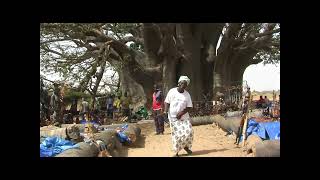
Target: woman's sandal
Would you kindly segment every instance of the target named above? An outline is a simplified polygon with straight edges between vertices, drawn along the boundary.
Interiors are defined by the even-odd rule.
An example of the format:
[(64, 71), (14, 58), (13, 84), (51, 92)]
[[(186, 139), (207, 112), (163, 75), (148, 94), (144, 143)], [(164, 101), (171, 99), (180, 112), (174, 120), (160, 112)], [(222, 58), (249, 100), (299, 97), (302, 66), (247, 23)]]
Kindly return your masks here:
[(189, 148), (185, 147), (184, 150), (187, 151), (188, 155), (191, 155), (192, 153), (192, 152)]

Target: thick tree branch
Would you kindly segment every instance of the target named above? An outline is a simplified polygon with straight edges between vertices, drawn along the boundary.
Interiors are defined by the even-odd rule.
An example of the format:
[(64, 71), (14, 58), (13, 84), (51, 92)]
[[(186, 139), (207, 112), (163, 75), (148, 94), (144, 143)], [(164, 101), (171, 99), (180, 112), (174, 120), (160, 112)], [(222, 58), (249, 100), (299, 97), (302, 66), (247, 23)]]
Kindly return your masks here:
[(106, 61), (105, 56), (102, 61), (103, 61), (101, 67), (100, 65), (100, 69), (96, 76), (96, 78), (97, 78), (93, 89), (92, 89), (94, 97), (96, 94), (99, 86), (105, 70), (106, 65)]
[(53, 81), (45, 78), (46, 77), (41, 77), (42, 79), (48, 81), (52, 83), (57, 83)]
[[(109, 37), (105, 35), (98, 30), (94, 29), (92, 32), (96, 35), (98, 35), (98, 37), (99, 43), (103, 39), (106, 41), (111, 41), (110, 46), (111, 46), (110, 51), (110, 60), (120, 61), (120, 62), (124, 63), (129, 67), (128, 69), (130, 73), (130, 74), (134, 74), (137, 76), (141, 76), (151, 73), (151, 78), (155, 73), (150, 72), (151, 69), (149, 69), (149, 73), (148, 72), (148, 68), (146, 71), (140, 64), (139, 65), (135, 59), (138, 54), (133, 50), (129, 49), (125, 44), (119, 41)], [(92, 38), (91, 41), (95, 43), (96, 39)], [(128, 59), (123, 57), (128, 56)]]
[(120, 42), (124, 43), (125, 45), (127, 42), (134, 41), (132, 42), (143, 44), (144, 42), (143, 38), (133, 37), (135, 36), (131, 36), (123, 38)]
[(242, 23), (233, 23), (229, 24), (229, 25), (226, 31), (225, 36), (230, 39), (235, 39), (241, 29)]
[(130, 51), (130, 49), (123, 43), (119, 41), (107, 36), (102, 32), (96, 29), (92, 29), (91, 31), (86, 34), (90, 33), (90, 35), (92, 34), (91, 33), (95, 34), (97, 36), (93, 37), (93, 36), (87, 36), (87, 42), (89, 38), (91, 40), (89, 41), (95, 43), (100, 42), (104, 42), (108, 41), (109, 43), (117, 53), (121, 55), (125, 53), (129, 53)]
[(77, 88), (81, 91), (84, 91), (82, 90), (86, 89), (87, 85), (89, 82), (92, 76), (96, 73), (97, 67), (98, 60), (97, 62), (96, 60), (92, 67), (89, 73), (87, 73), (85, 77), (84, 77), (80, 83), (79, 87)]
[(270, 45), (276, 47), (276, 48), (280, 48), (280, 42), (271, 42)]
[(143, 33), (142, 31), (144, 41), (144, 45), (145, 51), (148, 55), (149, 60), (154, 64), (156, 64), (160, 63), (161, 59), (158, 58), (157, 54), (159, 50), (161, 43), (162, 33), (161, 35), (160, 29), (159, 27), (151, 23), (143, 23)]
[(92, 89), (91, 88), (89, 89), (90, 88), (86, 88), (84, 89), (88, 91), (90, 95), (93, 95)]
[(264, 32), (262, 33), (256, 34), (253, 36), (257, 37), (260, 37), (269, 35), (280, 32), (280, 28), (273, 30)]
[(254, 25), (253, 23), (245, 23), (244, 27), (241, 29), (239, 36), (240, 39), (243, 39), (245, 35)]
[(142, 37), (141, 32), (142, 23), (141, 23), (136, 26), (130, 29), (129, 28), (129, 33), (131, 33), (134, 37), (141, 38)]
[(155, 67), (150, 67), (144, 68), (144, 71), (147, 73), (161, 73), (162, 68), (161, 65), (159, 65)]
[(44, 41), (40, 41), (40, 45), (48, 43), (56, 42), (63, 41), (69, 41), (73, 39), (69, 38), (63, 38), (61, 39), (53, 39)]
[(54, 50), (48, 48), (44, 46), (40, 47), (47, 52), (50, 52), (61, 56), (65, 56), (63, 54)]
[[(260, 49), (269, 50), (270, 48), (270, 46), (280, 47), (280, 43), (276, 42), (277, 43), (270, 42), (272, 38), (272, 34), (280, 32), (280, 28), (273, 30), (269, 30), (275, 27), (275, 24), (268, 24), (268, 25), (263, 33), (252, 35), (253, 39), (255, 39), (256, 40), (250, 41), (248, 41), (239, 46), (233, 49), (238, 50), (246, 50), (250, 48), (252, 48), (256, 50), (262, 50)], [(254, 38), (258, 37), (257, 39)]]
[(254, 57), (251, 61), (250, 65), (253, 64), (258, 64), (264, 60), (260, 59), (254, 59)]
[(92, 93), (93, 95), (92, 83), (92, 79), (91, 77), (89, 81), (90, 83), (88, 87)]
[(114, 87), (118, 87), (118, 85), (106, 83), (104, 83), (104, 85), (113, 86)]
[(90, 43), (85, 43), (80, 40), (73, 39), (72, 41), (79, 47), (84, 47), (88, 49), (86, 50), (92, 51), (100, 49), (98, 48), (100, 47), (95, 47), (89, 44)]

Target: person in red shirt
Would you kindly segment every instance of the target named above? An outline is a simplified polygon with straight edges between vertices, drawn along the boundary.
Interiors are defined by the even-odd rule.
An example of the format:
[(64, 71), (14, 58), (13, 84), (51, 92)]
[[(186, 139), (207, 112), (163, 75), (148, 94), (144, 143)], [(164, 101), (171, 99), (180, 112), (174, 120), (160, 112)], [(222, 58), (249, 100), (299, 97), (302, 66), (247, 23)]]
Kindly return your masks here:
[(164, 119), (162, 115), (163, 113), (163, 96), (162, 92), (157, 84), (155, 84), (154, 87), (153, 100), (152, 107), (155, 124), (156, 130), (156, 135), (163, 134), (164, 132)]

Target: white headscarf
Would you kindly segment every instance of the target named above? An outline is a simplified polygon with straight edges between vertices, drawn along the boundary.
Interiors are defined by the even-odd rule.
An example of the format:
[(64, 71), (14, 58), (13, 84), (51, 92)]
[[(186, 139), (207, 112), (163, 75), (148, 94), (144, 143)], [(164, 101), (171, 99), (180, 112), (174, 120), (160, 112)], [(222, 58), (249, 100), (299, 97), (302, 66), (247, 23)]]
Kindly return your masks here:
[(180, 79), (179, 77), (178, 83), (180, 83), (182, 81), (186, 81), (188, 86), (190, 82), (190, 79), (186, 76), (180, 76)]

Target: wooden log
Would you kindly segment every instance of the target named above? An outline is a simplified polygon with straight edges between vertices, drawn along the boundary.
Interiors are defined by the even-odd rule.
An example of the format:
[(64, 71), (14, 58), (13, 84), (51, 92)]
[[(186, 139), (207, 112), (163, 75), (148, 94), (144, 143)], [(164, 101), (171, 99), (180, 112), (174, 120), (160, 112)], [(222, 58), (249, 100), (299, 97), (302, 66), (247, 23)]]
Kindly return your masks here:
[[(123, 127), (121, 126), (125, 125), (125, 123), (121, 124), (117, 124), (109, 125), (101, 125), (98, 127), (109, 129), (115, 129), (119, 127)], [(62, 124), (61, 127), (69, 127), (74, 125), (75, 126), (79, 128), (80, 130), (80, 132), (84, 132), (84, 130), (85, 124)], [(135, 124), (127, 124), (130, 126), (135, 126)]]
[(85, 125), (83, 124), (61, 124), (62, 129), (63, 128), (68, 127), (73, 125), (79, 128), (80, 132), (84, 132), (85, 127), (84, 129)]
[(85, 128), (86, 124), (61, 124), (61, 127), (68, 127), (73, 126), (77, 127), (80, 131), (81, 133), (85, 132)]
[(226, 112), (226, 113), (224, 117), (226, 118), (231, 117), (241, 117), (242, 111), (230, 111)]
[(240, 124), (241, 120), (241, 118), (237, 117), (228, 117), (230, 118), (223, 119), (219, 118), (218, 120), (217, 118), (217, 122), (219, 126), (220, 127), (226, 131), (231, 132), (235, 132), (233, 133), (238, 134)]
[(246, 146), (245, 145), (245, 141), (246, 143), (247, 136), (246, 132), (247, 132), (248, 118), (248, 117), (246, 113), (244, 116), (244, 123), (243, 127), (242, 131), (243, 129), (242, 134), (243, 139), (242, 142), (242, 147)]
[(237, 117), (224, 118), (223, 116), (219, 115), (215, 115), (213, 116), (209, 116), (195, 117), (191, 118), (191, 124), (194, 126), (198, 125), (213, 124), (217, 125), (220, 128), (227, 132), (233, 132), (236, 134), (237, 134), (239, 129), (241, 119)]
[[(134, 124), (128, 124), (128, 129), (127, 129), (123, 132), (131, 139), (132, 143), (134, 143), (138, 137), (139, 137), (141, 133), (141, 129)], [(112, 130), (122, 127), (125, 124), (115, 124), (113, 125), (101, 125), (100, 127), (105, 129)], [(80, 132), (84, 132), (84, 129), (85, 125), (83, 124), (76, 124), (76, 128), (77, 126), (80, 130)], [(62, 127), (67, 127), (72, 126), (72, 124), (62, 124)]]
[[(98, 140), (102, 141), (105, 145), (108, 154), (112, 156), (118, 156), (117, 151), (121, 151), (122, 147), (122, 146), (117, 137), (117, 134), (115, 130), (108, 130), (106, 131), (102, 131), (104, 132), (94, 134), (94, 138), (96, 141)], [(69, 150), (64, 151), (55, 157), (95, 157), (99, 156), (99, 152), (100, 152), (99, 148), (97, 145), (93, 144), (90, 145), (89, 143), (81, 142), (82, 143), (78, 143), (79, 147), (80, 148), (67, 149)]]
[[(225, 118), (236, 117), (240, 118), (242, 115), (242, 111), (228, 111), (224, 116)], [(263, 112), (262, 114), (263, 110), (261, 109), (255, 109), (251, 111), (250, 112), (249, 118), (254, 117), (263, 117)]]
[(134, 125), (129, 125), (127, 129), (124, 132), (130, 139), (133, 145), (133, 143), (135, 143), (138, 138), (141, 134), (141, 129), (138, 127)]
[[(106, 147), (107, 153), (114, 157), (117, 157), (122, 150), (123, 147), (118, 138), (116, 129), (124, 125), (112, 125), (110, 126), (104, 126), (108, 128), (109, 129), (94, 134), (94, 139), (96, 140), (100, 140), (104, 143)], [(69, 149), (63, 152), (57, 156), (55, 157), (95, 157), (99, 156), (99, 148), (96, 146), (87, 144), (87, 146), (82, 143), (82, 144), (78, 143), (82, 146), (81, 147), (80, 149)], [(131, 139), (132, 143), (136, 142), (137, 138), (139, 137), (141, 133), (141, 129), (138, 127), (134, 125), (129, 125), (127, 129), (123, 132)], [(100, 153), (100, 157), (101, 155), (103, 153)]]
[(193, 126), (202, 125), (211, 124), (215, 121), (214, 120), (212, 116), (201, 116), (199, 117), (194, 117), (190, 118), (190, 122), (192, 125)]
[(255, 157), (280, 157), (280, 140), (266, 140), (256, 144), (256, 147), (254, 152), (253, 153)]
[(100, 140), (105, 144), (106, 148), (110, 153), (115, 149), (120, 150), (122, 149), (122, 145), (117, 137), (117, 133), (116, 130), (112, 129), (114, 130), (109, 130), (103, 131), (100, 133), (98, 133), (94, 134), (94, 139), (96, 140)]
[(59, 129), (59, 127), (51, 125), (47, 126), (40, 127), (40, 131), (47, 131)]
[[(115, 124), (111, 125), (103, 125), (99, 126), (102, 127), (106, 129), (115, 129), (119, 127), (119, 128), (125, 125), (126, 124)], [(130, 124), (128, 124), (128, 126), (133, 126)]]
[(245, 143), (245, 149), (247, 152), (247, 154), (251, 153), (256, 152), (256, 144), (258, 143), (262, 143), (262, 139), (259, 136), (255, 135), (252, 135), (248, 136), (248, 137)]
[(80, 147), (66, 150), (59, 154), (54, 157), (96, 157), (98, 155), (99, 151), (99, 150), (94, 144), (90, 145), (90, 144), (83, 142), (79, 142), (81, 143), (76, 144)]
[(223, 116), (219, 115), (216, 115), (213, 117), (214, 121), (215, 125), (216, 125), (220, 128), (227, 132), (235, 132), (233, 133), (237, 134), (239, 129), (241, 119), (237, 117), (233, 117), (225, 118)]
[(59, 137), (63, 139), (69, 139), (73, 141), (77, 142), (81, 139), (80, 135), (80, 131), (78, 127), (72, 125), (67, 127), (61, 128), (53, 126), (49, 126), (43, 127), (40, 128), (40, 138), (43, 137), (50, 137), (55, 136)]
[[(141, 129), (135, 125), (133, 124), (129, 124), (127, 129), (123, 131), (130, 139), (132, 143), (135, 143), (137, 139), (141, 134)], [(125, 124), (116, 124), (118, 125), (113, 125), (101, 126), (107, 129), (116, 129), (120, 128)]]
[(252, 99), (253, 98), (251, 94), (250, 96), (250, 99), (248, 103), (248, 108), (245, 113), (242, 117), (243, 118), (244, 118), (243, 130), (242, 135), (243, 139), (242, 143), (242, 147), (246, 146), (245, 145), (245, 144), (247, 137), (247, 132), (246, 134), (247, 130), (248, 122), (248, 118), (251, 117), (250, 114), (250, 110)]

